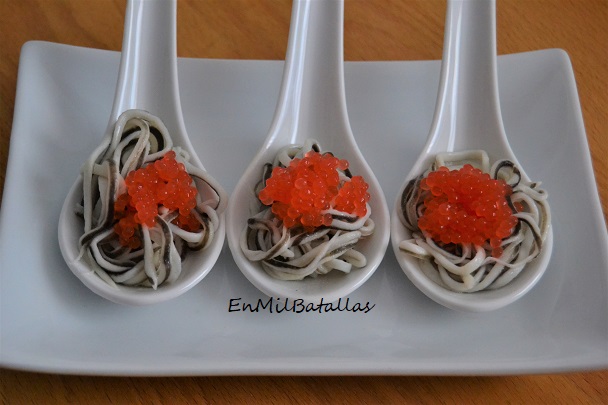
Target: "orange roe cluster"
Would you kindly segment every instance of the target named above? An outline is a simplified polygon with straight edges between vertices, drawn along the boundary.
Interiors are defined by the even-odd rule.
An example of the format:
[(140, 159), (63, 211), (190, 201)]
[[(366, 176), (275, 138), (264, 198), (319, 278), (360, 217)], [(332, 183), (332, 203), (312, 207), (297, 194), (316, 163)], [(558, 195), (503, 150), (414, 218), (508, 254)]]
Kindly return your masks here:
[(125, 181), (127, 188), (127, 192), (119, 196), (114, 203), (114, 216), (118, 221), (114, 226), (114, 231), (118, 234), (120, 243), (125, 246), (135, 249), (141, 246), (141, 241), (136, 231), (141, 224), (152, 228), (156, 223), (159, 207), (163, 206), (169, 210), (178, 210), (179, 214), (174, 223), (182, 229), (193, 232), (200, 230), (201, 225), (191, 212), (196, 206), (197, 189), (193, 185), (193, 180), (187, 172), (183, 163), (175, 161), (176, 155), (174, 151), (169, 151), (160, 159), (142, 168), (128, 173)]
[(288, 167), (275, 167), (264, 188), (259, 192), (259, 199), (264, 205), (272, 206), (271, 211), (289, 228), (301, 225), (309, 231), (320, 226), (329, 226), (332, 222), (331, 214), (323, 212), (331, 208), (361, 217), (367, 214), (367, 203), (370, 198), (367, 184), (361, 176), (353, 176), (351, 180), (341, 185), (338, 170), (343, 171), (347, 169), (349, 165), (347, 160), (337, 158), (328, 152), (324, 154), (313, 151), (308, 151), (303, 158), (296, 158), (291, 161)]
[(445, 244), (451, 243), (458, 244), (473, 244), (481, 247), (488, 240), (492, 248), (492, 256), (499, 257), (502, 253), (501, 240), (510, 236), (518, 221), (507, 202), (506, 197), (512, 193), (512, 189), (502, 180), (491, 179), (490, 175), (468, 164), (458, 170), (450, 170), (446, 167), (441, 167), (436, 171), (432, 172), (420, 182), (420, 186), (424, 200), (423, 214), (418, 221), (418, 226), (425, 235), (438, 242)]

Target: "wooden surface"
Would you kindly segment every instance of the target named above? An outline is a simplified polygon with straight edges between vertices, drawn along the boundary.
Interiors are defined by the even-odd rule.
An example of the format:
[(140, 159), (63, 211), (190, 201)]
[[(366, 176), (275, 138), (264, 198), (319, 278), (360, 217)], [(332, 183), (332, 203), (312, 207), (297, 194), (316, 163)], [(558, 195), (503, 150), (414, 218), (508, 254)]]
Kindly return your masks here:
[[(549, 375), (494, 377), (326, 377), (127, 378), (60, 376), (8, 370), (2, 370), (0, 392), (3, 403), (130, 403), (294, 403), (317, 404), (332, 402), (341, 403), (608, 403), (608, 371)], [(608, 0), (498, 0), (498, 52), (502, 54), (550, 48), (563, 48), (570, 55), (574, 69), (597, 182), (605, 214), (608, 209)], [(20, 47), (27, 41), (42, 40), (102, 49), (121, 50), (125, 0), (0, 0), (0, 188), (3, 188), (12, 121)], [(292, 2), (285, 0), (180, 0), (178, 7), (178, 54), (185, 57), (241, 59), (284, 59)], [(441, 59), (445, 3), (439, 0), (345, 0), (345, 59), (355, 61)]]

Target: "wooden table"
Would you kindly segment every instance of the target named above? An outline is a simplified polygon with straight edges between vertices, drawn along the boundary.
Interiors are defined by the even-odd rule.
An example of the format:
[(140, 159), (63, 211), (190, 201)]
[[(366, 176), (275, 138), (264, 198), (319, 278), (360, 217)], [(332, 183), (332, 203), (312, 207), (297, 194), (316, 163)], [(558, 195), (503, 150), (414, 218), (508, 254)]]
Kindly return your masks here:
[[(359, 403), (435, 402), (484, 403), (508, 402), (513, 403), (606, 403), (608, 399), (608, 371), (551, 375), (492, 377), (312, 377), (130, 378), (65, 376), (2, 370), (0, 396), (4, 403), (224, 403)], [(498, 52), (502, 54), (550, 48), (563, 48), (570, 55), (574, 69), (597, 182), (605, 214), (608, 210), (608, 3), (604, 0), (499, 0), (498, 5)], [(11, 131), (20, 47), (27, 41), (42, 40), (101, 49), (121, 50), (125, 0), (0, 0), (0, 187), (3, 187)], [(180, 0), (178, 7), (178, 54), (185, 57), (241, 59), (284, 59), (292, 2), (285, 0)], [(437, 0), (347, 0), (345, 10), (345, 59), (349, 61), (441, 59), (445, 3)]]

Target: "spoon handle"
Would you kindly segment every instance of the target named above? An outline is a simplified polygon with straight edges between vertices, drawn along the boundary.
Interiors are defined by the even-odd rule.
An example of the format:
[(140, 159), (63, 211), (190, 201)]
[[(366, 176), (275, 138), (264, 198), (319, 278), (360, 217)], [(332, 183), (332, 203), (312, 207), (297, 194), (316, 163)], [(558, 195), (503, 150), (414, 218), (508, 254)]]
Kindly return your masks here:
[[(292, 137), (291, 142), (304, 141), (295, 139), (297, 133), (311, 134), (342, 130), (348, 124), (344, 91), (343, 52), (343, 20), (344, 4), (343, 0), (294, 0), (282, 87), (271, 133), (277, 130), (288, 130)], [(337, 120), (336, 113), (343, 117), (343, 120)], [(329, 113), (335, 116), (328, 117)]]
[(163, 120), (170, 131), (181, 127), (182, 121), (177, 74), (176, 29), (176, 0), (129, 0), (126, 11), (120, 67), (114, 102), (109, 122), (112, 127), (121, 113), (129, 109), (143, 109), (157, 116), (162, 110)]
[(431, 133), (449, 133), (449, 136), (444, 136), (438, 149), (450, 151), (470, 148), (470, 145), (478, 145), (478, 149), (486, 149), (492, 158), (494, 146), (497, 153), (508, 148), (501, 115), (498, 91), (496, 57), (496, 0), (449, 0), (447, 10), (442, 67), (438, 100), (441, 106), (436, 111), (435, 121), (436, 128), (431, 129)]

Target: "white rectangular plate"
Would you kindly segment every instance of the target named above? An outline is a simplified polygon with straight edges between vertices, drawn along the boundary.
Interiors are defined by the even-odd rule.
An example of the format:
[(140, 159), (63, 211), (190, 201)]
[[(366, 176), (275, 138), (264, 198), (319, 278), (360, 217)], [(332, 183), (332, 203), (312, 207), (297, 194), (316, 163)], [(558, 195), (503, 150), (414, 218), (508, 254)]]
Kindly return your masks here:
[[(124, 375), (359, 374), (498, 374), (551, 372), (604, 368), (608, 367), (608, 239), (596, 189), (572, 69), (567, 55), (558, 49), (499, 57), (500, 94), (506, 130), (522, 165), (534, 180), (541, 180), (549, 193), (554, 219), (555, 247), (549, 268), (537, 287), (515, 304), (491, 313), (460, 313), (439, 306), (417, 290), (401, 271), (390, 248), (375, 275), (349, 298), (349, 309), (357, 303), (374, 307), (368, 312), (297, 313), (260, 308), (260, 312), (229, 311), (230, 304), (268, 301), (239, 272), (226, 245), (216, 266), (198, 286), (176, 300), (150, 307), (124, 307), (99, 298), (80, 283), (64, 263), (57, 244), (57, 221), (62, 202), (83, 161), (100, 141), (109, 117), (119, 62), (119, 53), (32, 41), (22, 51), (9, 160), (0, 221), (0, 364), (5, 367), (63, 373)], [(255, 61), (180, 59), (179, 68), (185, 123), (206, 169), (230, 192), (268, 132), (277, 99), (283, 64), (279, 61)], [(381, 183), (391, 207), (399, 187), (421, 149), (429, 129), (437, 91), (440, 62), (348, 62), (345, 68), (347, 103), (355, 137)]]

